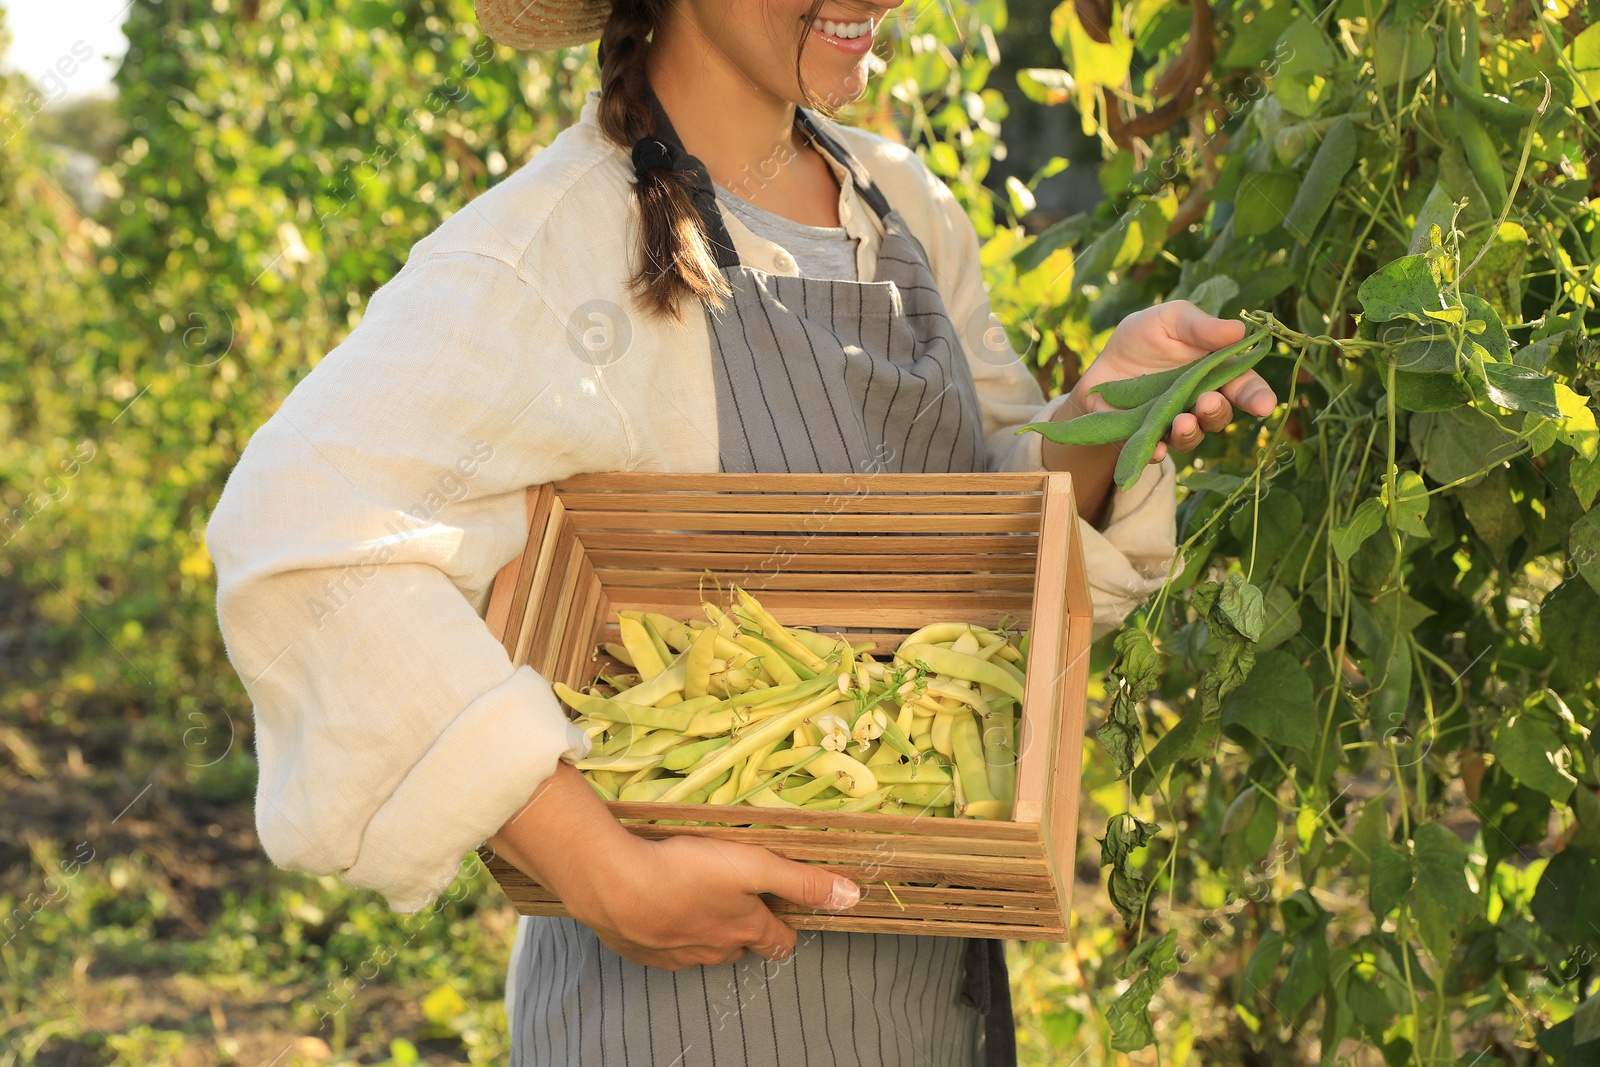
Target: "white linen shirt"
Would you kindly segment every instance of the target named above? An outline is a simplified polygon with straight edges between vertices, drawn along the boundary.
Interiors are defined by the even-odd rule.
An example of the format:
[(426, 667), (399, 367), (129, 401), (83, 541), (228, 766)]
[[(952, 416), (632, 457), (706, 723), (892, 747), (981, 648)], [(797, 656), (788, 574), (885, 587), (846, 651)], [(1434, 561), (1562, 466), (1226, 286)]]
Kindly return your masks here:
[[(374, 294), (358, 327), (317, 365), (250, 440), (209, 522), (208, 547), (217, 569), (219, 622), (229, 655), (254, 704), (258, 763), (257, 828), (265, 851), (280, 867), (339, 874), (348, 884), (380, 890), (396, 911), (419, 911), (452, 882), (463, 859), (520, 808), (561, 759), (576, 760), (589, 750), (544, 679), (527, 667), (515, 668), (482, 619), (493, 578), (527, 539), (524, 488), (592, 471), (714, 472), (720, 468), (711, 345), (704, 313), (691, 305), (681, 326), (643, 314), (627, 295), (636, 238), (630, 155), (602, 135), (593, 92), (577, 122), (509, 178), (469, 203), (413, 247), (403, 268)], [(1042, 470), (1039, 435), (1013, 433), (1022, 423), (1052, 418), (1062, 400), (1048, 403), (990, 315), (973, 226), (946, 187), (905, 146), (831, 122), (826, 127), (864, 167), (924, 246), (977, 385), (991, 471)], [(1168, 458), (1112, 499), (1103, 529), (1081, 523), (1097, 636), (1109, 631), (1162, 580), (1175, 549), (1174, 470)], [(841, 183), (839, 218), (858, 245), (859, 278), (874, 278), (881, 223), (830, 158)], [(722, 212), (742, 263), (771, 273), (796, 274), (793, 256)]]

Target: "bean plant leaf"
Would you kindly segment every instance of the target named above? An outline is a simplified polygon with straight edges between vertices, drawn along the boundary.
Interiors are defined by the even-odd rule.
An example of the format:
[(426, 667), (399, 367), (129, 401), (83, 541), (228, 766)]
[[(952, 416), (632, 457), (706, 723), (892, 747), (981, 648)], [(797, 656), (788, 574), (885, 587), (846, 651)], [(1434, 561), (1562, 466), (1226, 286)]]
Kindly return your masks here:
[(1556, 383), (1549, 375), (1523, 367), (1504, 363), (1489, 363), (1484, 366), (1485, 385), (1489, 398), (1501, 407), (1511, 410), (1529, 412), (1556, 419), (1561, 414), (1555, 389)]
[(1539, 879), (1530, 907), (1531, 912), (1545, 932), (1559, 943), (1567, 946), (1592, 945), (1600, 940), (1600, 854), (1569, 847), (1552, 857)]
[(1493, 418), (1473, 408), (1461, 408), (1450, 411), (1414, 414), (1407, 427), (1411, 445), (1420, 459), (1423, 473), (1440, 485), (1476, 480), (1490, 467), (1502, 462), (1518, 448), (1515, 438)]
[(1119, 777), (1126, 775), (1132, 770), (1138, 751), (1142, 734), (1137, 711), (1137, 702), (1126, 688), (1119, 688), (1112, 697), (1105, 720), (1096, 730), (1095, 737), (1107, 753), (1117, 771)]
[(1269, 930), (1261, 938), (1248, 960), (1240, 978), (1240, 999), (1248, 1003), (1268, 993), (1282, 955), (1285, 939), (1281, 933), (1275, 930)]
[(1235, 195), (1234, 228), (1238, 236), (1253, 236), (1265, 233), (1279, 225), (1291, 207), (1301, 183), (1298, 175), (1285, 172), (1272, 171), (1245, 174)]
[(1286, 1018), (1292, 1019), (1300, 1014), (1323, 989), (1327, 982), (1329, 973), (1329, 952), (1326, 935), (1326, 925), (1330, 917), (1325, 912), (1314, 925), (1296, 938), (1295, 949), (1279, 989), (1276, 1007)]
[(1568, 579), (1545, 596), (1537, 615), (1542, 644), (1555, 658), (1553, 679), (1559, 684), (1578, 686), (1592, 684), (1600, 674), (1600, 641), (1595, 640), (1594, 627), (1596, 619), (1600, 619), (1600, 598), (1587, 582), (1574, 577)]
[(1126, 864), (1133, 851), (1147, 844), (1159, 829), (1156, 824), (1142, 820), (1128, 813), (1117, 813), (1108, 820), (1105, 836), (1098, 839), (1101, 846), (1101, 866), (1122, 866)]
[(1379, 499), (1369, 499), (1362, 502), (1349, 520), (1333, 528), (1329, 536), (1335, 554), (1342, 563), (1347, 563), (1364, 542), (1383, 527), (1384, 506)]
[(1461, 296), (1467, 332), (1497, 361), (1509, 361), (1511, 356), (1509, 338), (1498, 314), (1490, 304), (1481, 297), (1471, 292)]
[(1600, 511), (1589, 511), (1573, 524), (1568, 535), (1568, 559), (1596, 593), (1600, 593)]
[(1421, 476), (1413, 470), (1400, 471), (1397, 477), (1395, 498), (1390, 505), (1396, 516), (1396, 523), (1402, 533), (1425, 538), (1431, 536), (1425, 522), (1429, 501), (1426, 487)]
[(1162, 983), (1179, 969), (1176, 951), (1176, 933), (1170, 930), (1134, 950), (1129, 962), (1143, 964), (1130, 985), (1107, 1010), (1106, 1017), (1112, 1032), (1111, 1046), (1116, 1051), (1128, 1053), (1147, 1047), (1155, 1041), (1153, 1025), (1148, 1009), (1152, 998)]
[(1384, 322), (1405, 318), (1421, 322), (1428, 322), (1428, 312), (1441, 308), (1439, 288), (1427, 255), (1408, 255), (1390, 262), (1368, 277), (1359, 287), (1356, 297), (1362, 306), (1366, 322)]
[(1193, 709), (1167, 731), (1134, 770), (1129, 782), (1136, 796), (1146, 796), (1157, 786), (1166, 770), (1208, 746), (1216, 738), (1218, 731), (1217, 724), (1204, 722), (1199, 709)]
[(1263, 740), (1291, 747), (1309, 753), (1315, 745), (1317, 736), (1313, 682), (1296, 658), (1279, 649), (1261, 656), (1248, 677), (1224, 702), (1222, 710), (1223, 725), (1242, 727)]
[(1542, 721), (1523, 714), (1507, 719), (1497, 729), (1492, 749), (1499, 763), (1519, 781), (1557, 801), (1565, 801), (1572, 793), (1578, 782), (1569, 770), (1570, 754), (1555, 730)]
[(1466, 846), (1454, 832), (1440, 822), (1427, 822), (1417, 827), (1414, 833), (1414, 843), (1416, 878), (1412, 906), (1422, 942), (1439, 962), (1450, 958), (1454, 936), (1479, 909), (1478, 902), (1468, 885), (1466, 874), (1468, 859)]
[(1195, 286), (1188, 296), (1189, 300), (1206, 313), (1214, 316), (1219, 315), (1223, 305), (1239, 293), (1239, 284), (1225, 274), (1212, 277)]
[(1369, 902), (1372, 915), (1379, 920), (1391, 913), (1402, 902), (1412, 886), (1414, 873), (1411, 857), (1405, 850), (1385, 839), (1373, 849), (1370, 859)]

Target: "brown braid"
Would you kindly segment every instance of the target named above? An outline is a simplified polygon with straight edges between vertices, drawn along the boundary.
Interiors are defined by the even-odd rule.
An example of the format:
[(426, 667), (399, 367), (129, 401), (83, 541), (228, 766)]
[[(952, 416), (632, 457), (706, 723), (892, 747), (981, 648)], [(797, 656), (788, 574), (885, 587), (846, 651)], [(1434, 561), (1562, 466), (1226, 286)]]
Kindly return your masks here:
[[(646, 310), (682, 323), (681, 306), (686, 299), (698, 300), (720, 309), (731, 290), (720, 271), (692, 202), (689, 176), (658, 167), (637, 176), (635, 194), (640, 216), (640, 264), (629, 283)], [(602, 69), (599, 123), (609, 139), (629, 150), (639, 139), (657, 134), (645, 70), (652, 37), (669, 0), (615, 0), (601, 38)], [(815, 100), (801, 79), (802, 96), (817, 110), (832, 117), (831, 103)], [(806, 20), (809, 25), (825, 1), (816, 0)], [(795, 59), (798, 77), (805, 41)]]

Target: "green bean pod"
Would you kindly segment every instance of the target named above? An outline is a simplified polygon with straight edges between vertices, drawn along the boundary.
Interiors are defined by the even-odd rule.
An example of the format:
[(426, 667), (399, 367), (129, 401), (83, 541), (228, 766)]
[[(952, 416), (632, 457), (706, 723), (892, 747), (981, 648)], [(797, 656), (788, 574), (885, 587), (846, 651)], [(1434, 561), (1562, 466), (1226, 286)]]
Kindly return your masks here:
[(1312, 234), (1336, 198), (1345, 175), (1355, 163), (1358, 145), (1355, 127), (1348, 116), (1341, 116), (1330, 128), (1316, 152), (1301, 184), (1283, 220), (1283, 228), (1303, 244), (1309, 243)]
[(1179, 366), (1163, 371), (1150, 373), (1131, 378), (1107, 381), (1093, 388), (1089, 392), (1098, 394), (1114, 407), (1125, 409), (1134, 408), (1159, 398), (1182, 374), (1187, 367)]
[(1490, 213), (1497, 216), (1504, 208), (1509, 193), (1499, 153), (1478, 115), (1466, 105), (1463, 98), (1457, 95), (1453, 105), (1463, 149), (1473, 174), (1484, 193)]
[(1137, 431), (1149, 406), (1154, 401), (1147, 401), (1129, 410), (1106, 410), (1088, 413), (1066, 420), (1055, 420), (1029, 424), (1019, 428), (1018, 433), (1033, 431), (1053, 442), (1060, 444), (1088, 446), (1102, 445), (1124, 440)]
[(1448, 50), (1441, 45), (1438, 65), (1453, 99), (1457, 99), (1482, 119), (1507, 127), (1524, 128), (1538, 118), (1538, 112), (1534, 109), (1514, 104), (1474, 89), (1451, 61)]
[(1185, 372), (1149, 410), (1141, 427), (1124, 445), (1114, 472), (1115, 483), (1125, 491), (1135, 483), (1151, 461), (1156, 447), (1177, 416), (1190, 407), (1198, 394), (1194, 389), (1210, 371), (1230, 358), (1247, 351), (1266, 337), (1266, 331), (1262, 329), (1246, 335), (1241, 341), (1195, 360), (1186, 367)]

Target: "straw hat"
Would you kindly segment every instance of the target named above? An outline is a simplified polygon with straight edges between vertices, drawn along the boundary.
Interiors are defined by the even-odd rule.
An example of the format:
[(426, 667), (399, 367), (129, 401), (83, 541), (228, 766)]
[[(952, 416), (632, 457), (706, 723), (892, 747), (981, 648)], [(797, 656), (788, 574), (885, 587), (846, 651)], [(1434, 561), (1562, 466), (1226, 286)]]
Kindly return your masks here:
[(611, 0), (475, 0), (476, 15), (484, 31), (498, 42), (520, 50), (537, 51), (582, 45), (600, 38), (612, 6)]

